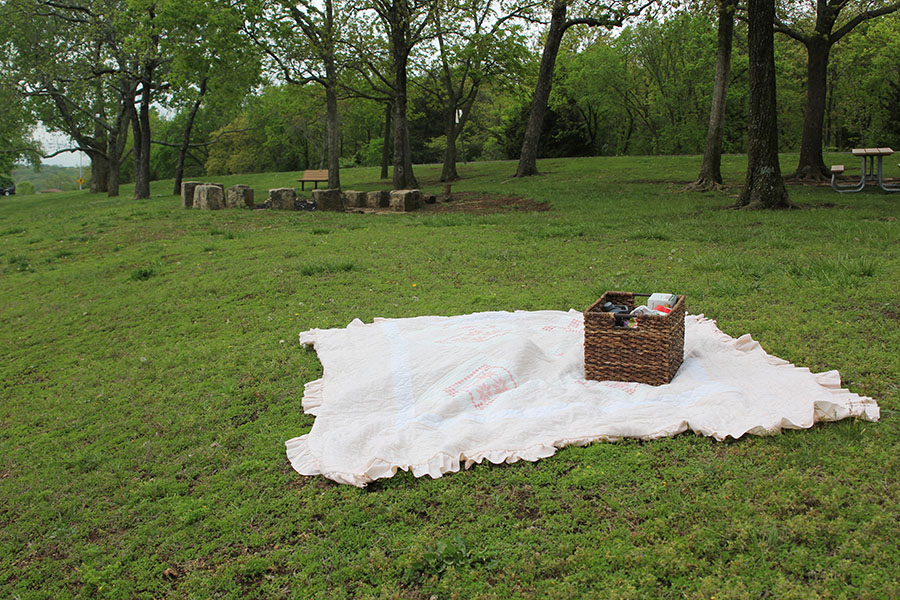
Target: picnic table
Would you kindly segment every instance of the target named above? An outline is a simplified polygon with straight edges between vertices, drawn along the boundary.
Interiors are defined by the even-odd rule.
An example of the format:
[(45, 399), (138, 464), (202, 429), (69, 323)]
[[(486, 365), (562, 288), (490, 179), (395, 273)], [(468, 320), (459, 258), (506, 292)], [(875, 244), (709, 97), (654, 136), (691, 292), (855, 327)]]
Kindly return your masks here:
[(301, 190), (305, 190), (305, 182), (314, 182), (315, 189), (317, 189), (317, 182), (328, 182), (328, 170), (306, 170), (298, 180), (296, 181), (301, 182)]
[(832, 178), (831, 182), (832, 188), (841, 193), (862, 191), (866, 185), (867, 181), (876, 181), (881, 189), (887, 192), (900, 192), (900, 187), (886, 184), (883, 177), (883, 157), (892, 155), (895, 151), (890, 148), (857, 148), (852, 150), (852, 155), (862, 160), (860, 182), (849, 185), (837, 185), (836, 177), (842, 174), (845, 169), (843, 165), (835, 165), (831, 167)]

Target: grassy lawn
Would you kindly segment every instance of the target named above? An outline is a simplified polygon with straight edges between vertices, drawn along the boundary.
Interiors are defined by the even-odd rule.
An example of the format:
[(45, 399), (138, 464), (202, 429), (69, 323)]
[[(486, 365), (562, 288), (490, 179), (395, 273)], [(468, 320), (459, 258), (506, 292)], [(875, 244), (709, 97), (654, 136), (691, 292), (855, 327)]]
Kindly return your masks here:
[[(630, 157), (541, 161), (542, 176), (516, 180), (513, 163), (464, 164), (454, 191), (500, 192), (551, 204), (551, 211), (533, 212), (370, 215), (298, 212), (182, 210), (169, 181), (153, 183), (153, 199), (142, 201), (79, 192), (3, 199), (0, 218), (0, 596), (4, 598), (761, 598), (900, 598), (900, 429), (900, 194), (836, 194), (826, 187), (791, 187), (791, 198), (806, 209), (782, 213), (724, 210), (732, 196), (678, 192), (700, 168), (697, 157)], [(495, 310), (585, 308), (606, 289), (684, 292), (690, 313), (705, 313), (732, 337), (750, 332), (768, 352), (816, 371), (840, 369), (846, 388), (879, 400), (881, 423), (842, 421), (803, 431), (720, 443), (690, 434), (652, 442), (629, 441), (563, 449), (547, 460), (501, 466), (485, 464), (436, 480), (401, 474), (360, 489), (297, 475), (286, 461), (284, 441), (310, 431), (314, 418), (300, 412), (303, 384), (322, 375), (315, 353), (299, 346), (297, 333), (310, 328), (343, 327), (352, 320)], [(214, 178), (224, 184), (249, 183), (264, 200), (266, 188), (293, 185), (296, 173)], [(346, 189), (385, 189), (373, 168), (342, 171)], [(739, 191), (746, 159), (735, 155), (723, 165), (734, 195)], [(439, 166), (416, 170), (424, 190), (438, 192)], [(797, 163), (791, 155), (783, 157), (786, 172)]]

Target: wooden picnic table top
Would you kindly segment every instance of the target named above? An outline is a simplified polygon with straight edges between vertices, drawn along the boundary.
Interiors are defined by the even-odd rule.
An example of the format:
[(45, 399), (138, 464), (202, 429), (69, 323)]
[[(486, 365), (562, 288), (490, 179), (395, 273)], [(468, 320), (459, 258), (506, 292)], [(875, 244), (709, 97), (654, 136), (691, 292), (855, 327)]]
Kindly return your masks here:
[(893, 154), (894, 150), (890, 148), (856, 148), (851, 151), (854, 156), (887, 156)]
[(312, 181), (316, 180), (327, 181), (328, 177), (328, 170), (306, 170), (301, 177), (296, 181)]

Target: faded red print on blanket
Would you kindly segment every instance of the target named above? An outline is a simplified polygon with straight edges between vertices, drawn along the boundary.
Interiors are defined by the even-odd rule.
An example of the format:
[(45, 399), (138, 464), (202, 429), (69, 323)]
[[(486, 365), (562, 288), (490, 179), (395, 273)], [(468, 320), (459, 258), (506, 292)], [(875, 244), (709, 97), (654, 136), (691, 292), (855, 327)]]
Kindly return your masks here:
[(499, 395), (518, 387), (517, 383), (511, 373), (506, 369), (502, 367), (486, 365), (481, 365), (471, 373), (444, 390), (451, 397), (462, 395), (467, 396), (476, 409), (484, 409), (494, 401)]
[(465, 332), (452, 337), (439, 340), (435, 343), (446, 344), (471, 343), (481, 343), (497, 337), (504, 336), (507, 332), (499, 327), (488, 325), (483, 326), (471, 326), (463, 328)]
[(541, 329), (551, 333), (557, 330), (569, 332), (574, 333), (578, 333), (583, 332), (584, 328), (583, 319), (574, 319), (565, 327), (553, 326), (551, 325), (545, 326)]

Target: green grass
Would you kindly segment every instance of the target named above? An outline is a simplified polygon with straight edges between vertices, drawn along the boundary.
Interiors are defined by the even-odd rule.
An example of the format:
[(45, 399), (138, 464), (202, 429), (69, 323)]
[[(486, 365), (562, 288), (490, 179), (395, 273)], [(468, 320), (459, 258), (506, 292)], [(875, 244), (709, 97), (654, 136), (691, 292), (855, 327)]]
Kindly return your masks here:
[[(730, 194), (679, 192), (699, 169), (696, 157), (625, 157), (541, 161), (542, 176), (517, 180), (511, 162), (463, 165), (454, 190), (512, 194), (552, 204), (552, 211), (497, 214), (377, 215), (258, 211), (183, 211), (168, 181), (153, 183), (151, 200), (137, 201), (78, 192), (4, 199), (0, 222), (0, 598), (760, 598), (900, 598), (900, 498), (897, 411), (900, 404), (900, 194), (836, 194), (827, 188), (791, 188), (792, 200), (808, 208), (789, 212), (732, 211)], [(883, 410), (881, 423), (838, 422), (806, 431), (720, 443), (690, 434), (651, 442), (631, 441), (567, 448), (538, 463), (483, 465), (433, 481), (402, 473), (362, 490), (296, 474), (287, 463), (283, 441), (309, 431), (314, 419), (299, 408), (304, 383), (322, 376), (315, 354), (297, 344), (300, 330), (344, 326), (352, 320), (494, 310), (585, 308), (608, 288), (687, 293), (690, 312), (707, 314), (729, 335), (752, 334), (767, 351), (816, 371), (839, 369), (849, 390), (877, 398)], [(225, 184), (250, 183), (261, 197), (267, 188), (291, 185), (297, 173), (212, 178)], [(346, 189), (383, 189), (374, 168), (342, 171)], [(736, 194), (746, 159), (728, 155), (723, 163)], [(438, 166), (416, 168), (424, 190), (439, 194)], [(784, 156), (785, 171), (797, 157)]]

